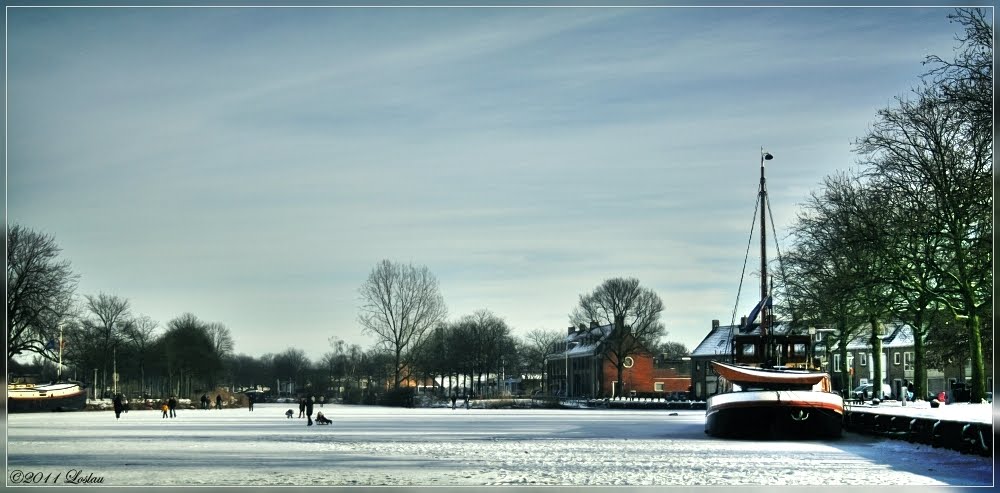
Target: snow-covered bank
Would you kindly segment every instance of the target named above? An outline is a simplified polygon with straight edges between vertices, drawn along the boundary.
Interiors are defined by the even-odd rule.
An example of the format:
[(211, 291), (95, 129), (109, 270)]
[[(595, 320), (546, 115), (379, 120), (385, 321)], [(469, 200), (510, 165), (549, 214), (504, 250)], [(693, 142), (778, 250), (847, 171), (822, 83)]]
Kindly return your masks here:
[(869, 404), (851, 405), (849, 409), (872, 412), (896, 416), (901, 416), (981, 423), (995, 423), (994, 416), (1000, 416), (1000, 412), (989, 403), (972, 404), (968, 403), (957, 403), (941, 405), (934, 409), (928, 401), (919, 400), (917, 401), (903, 403), (899, 401), (887, 401), (874, 405)]

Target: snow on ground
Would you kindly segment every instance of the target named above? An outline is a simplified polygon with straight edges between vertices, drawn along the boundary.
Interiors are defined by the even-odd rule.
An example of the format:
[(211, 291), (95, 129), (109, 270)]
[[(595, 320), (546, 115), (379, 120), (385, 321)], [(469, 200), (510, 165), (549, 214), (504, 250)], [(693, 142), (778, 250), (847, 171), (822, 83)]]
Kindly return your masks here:
[(838, 441), (761, 441), (713, 439), (704, 434), (704, 411), (576, 410), (509, 410), (430, 408), (409, 409), (331, 405), (315, 408), (334, 420), (333, 426), (305, 426), (305, 419), (285, 419), (289, 404), (257, 404), (253, 413), (245, 409), (179, 410), (177, 419), (163, 419), (159, 411), (131, 411), (116, 421), (111, 411), (7, 415), (7, 484), (24, 482), (24, 473), (37, 472), (52, 485), (55, 475), (100, 478), (105, 485), (388, 485), (399, 486), (536, 485), (846, 485), (987, 486), (993, 483), (992, 459), (910, 443), (851, 434)]

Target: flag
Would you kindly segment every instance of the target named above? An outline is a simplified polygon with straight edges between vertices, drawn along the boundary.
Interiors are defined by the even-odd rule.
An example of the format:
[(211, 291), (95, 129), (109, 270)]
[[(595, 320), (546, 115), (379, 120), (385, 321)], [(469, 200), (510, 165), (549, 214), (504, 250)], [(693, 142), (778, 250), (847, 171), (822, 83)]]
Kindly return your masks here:
[(50, 338), (50, 339), (46, 345), (44, 349), (51, 350), (55, 348), (55, 340)]
[(753, 309), (747, 318), (747, 327), (749, 327), (753, 324), (761, 310), (765, 306), (769, 308), (772, 307), (772, 300), (771, 296), (767, 296), (758, 303)]

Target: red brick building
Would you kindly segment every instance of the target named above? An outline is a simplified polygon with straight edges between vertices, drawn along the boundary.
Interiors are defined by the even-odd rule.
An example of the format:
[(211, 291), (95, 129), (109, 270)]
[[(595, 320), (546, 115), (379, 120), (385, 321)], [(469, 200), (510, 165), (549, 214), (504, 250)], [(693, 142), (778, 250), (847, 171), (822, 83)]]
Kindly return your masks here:
[(621, 387), (619, 389), (617, 369), (612, 358), (607, 357), (608, 350), (607, 342), (614, 329), (613, 324), (602, 325), (592, 322), (590, 326), (569, 327), (566, 338), (555, 346), (546, 358), (546, 371), (548, 378), (546, 391), (551, 395), (567, 397), (582, 397), (593, 398), (629, 395), (633, 392), (645, 395), (687, 391), (691, 381), (690, 371), (684, 368), (683, 362), (671, 361), (656, 357), (644, 347), (624, 358)]

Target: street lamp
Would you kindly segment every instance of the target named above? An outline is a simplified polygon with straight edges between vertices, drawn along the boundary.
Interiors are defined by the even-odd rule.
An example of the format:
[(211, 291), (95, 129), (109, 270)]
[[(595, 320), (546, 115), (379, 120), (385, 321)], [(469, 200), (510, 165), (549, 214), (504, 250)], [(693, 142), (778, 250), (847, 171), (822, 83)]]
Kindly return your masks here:
[(818, 330), (813, 326), (809, 326), (807, 331), (809, 336), (809, 352), (807, 356), (807, 367), (811, 367), (816, 366), (813, 364), (815, 357), (815, 347), (814, 349), (815, 342), (814, 338)]

